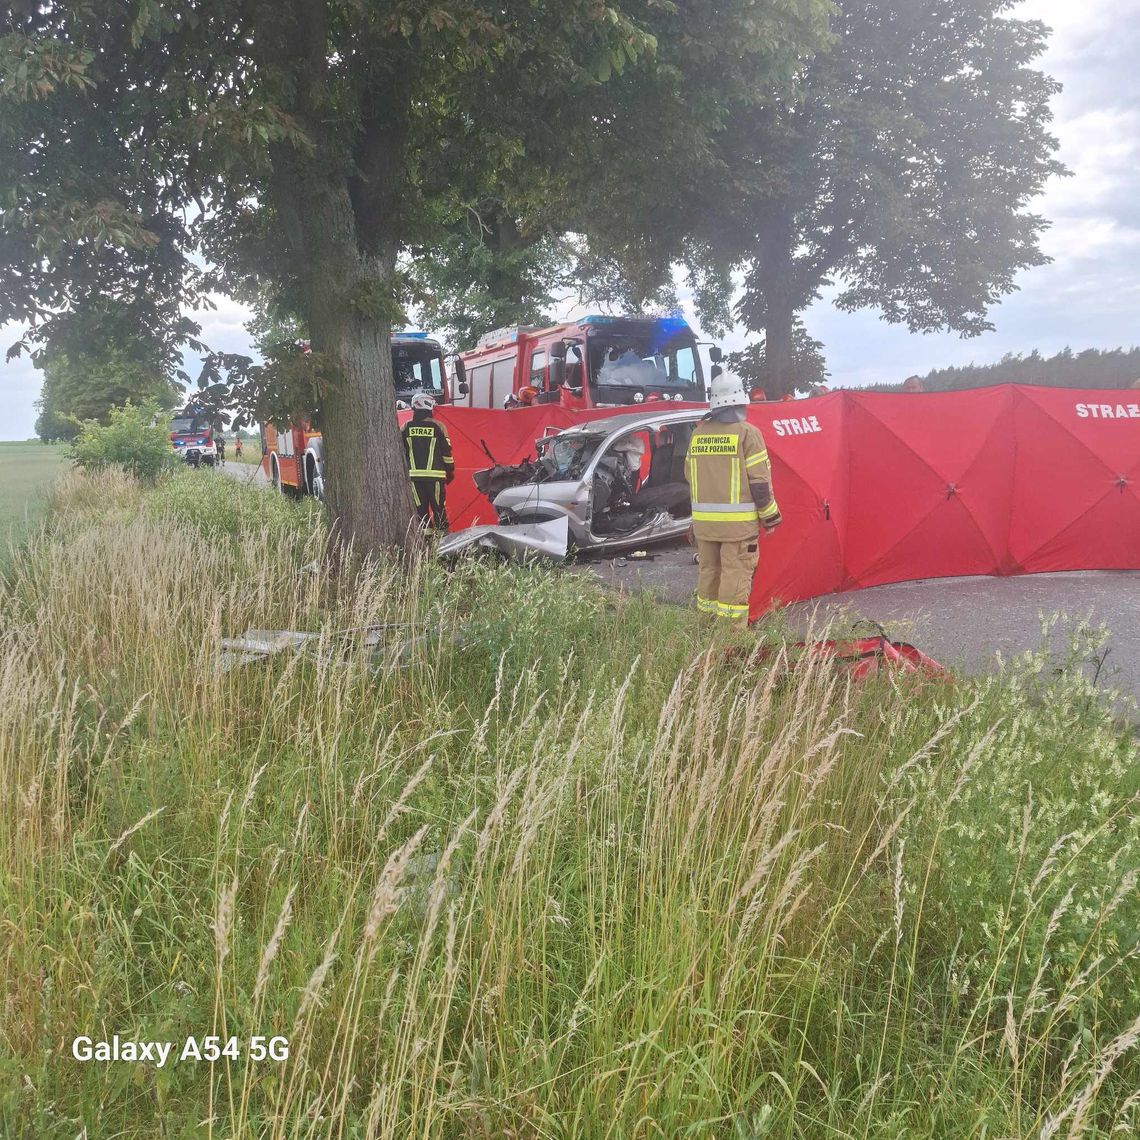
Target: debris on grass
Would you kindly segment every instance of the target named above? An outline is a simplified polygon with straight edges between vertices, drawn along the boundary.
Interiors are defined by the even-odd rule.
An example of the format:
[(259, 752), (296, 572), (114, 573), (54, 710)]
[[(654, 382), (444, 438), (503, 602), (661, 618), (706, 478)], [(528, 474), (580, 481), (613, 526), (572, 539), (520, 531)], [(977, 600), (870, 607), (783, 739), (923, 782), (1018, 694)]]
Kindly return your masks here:
[(327, 632), (313, 632), (286, 630), (247, 629), (239, 638), (222, 638), (219, 668), (222, 673), (289, 651), (299, 653), (322, 641), (342, 654), (350, 647), (376, 649), (382, 646), (392, 646), (402, 668), (410, 664), (413, 648), (431, 639), (433, 631), (421, 631), (409, 638), (405, 636), (410, 627), (405, 622), (370, 626)]

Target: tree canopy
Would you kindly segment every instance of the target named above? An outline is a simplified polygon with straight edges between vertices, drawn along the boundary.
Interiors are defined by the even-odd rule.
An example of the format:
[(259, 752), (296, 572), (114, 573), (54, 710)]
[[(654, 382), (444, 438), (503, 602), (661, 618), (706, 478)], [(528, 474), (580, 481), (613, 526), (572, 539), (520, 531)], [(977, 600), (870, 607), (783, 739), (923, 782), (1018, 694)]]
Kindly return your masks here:
[(44, 375), (35, 432), (44, 440), (72, 439), (80, 430), (80, 422), (93, 420), (107, 425), (110, 411), (129, 402), (169, 411), (184, 393), (171, 379), (163, 348), (139, 323), (132, 308), (102, 301), (94, 307), (61, 315), (56, 321), (52, 339), (32, 357)]
[(1006, 354), (999, 362), (983, 365), (972, 364), (933, 370), (922, 379), (925, 391), (959, 390), (998, 384), (1013, 383), (1078, 388), (1129, 389), (1140, 386), (1140, 348), (1106, 350), (1088, 349), (1076, 353), (1069, 347), (1049, 357), (1035, 350), (1027, 354)]
[[(335, 533), (367, 550), (403, 542), (411, 511), (394, 409), (388, 330), (401, 319), (413, 279), (400, 255), (439, 247), (469, 204), (505, 200), (527, 232), (542, 232), (550, 219), (597, 221), (600, 235), (635, 235), (616, 247), (627, 264), (666, 265), (683, 234), (663, 225), (645, 242), (647, 212), (693, 190), (732, 89), (739, 105), (754, 105), (793, 76), (802, 56), (824, 42), (826, 0), (701, 0), (683, 8), (650, 0), (570, 0), (541, 4), (522, 0), (211, 0), (15, 0), (0, 33), (0, 320), (30, 320), (34, 339), (49, 340), (58, 315), (108, 295), (147, 306), (146, 324), (168, 344), (201, 348), (184, 312), (210, 289), (272, 304), (301, 317), (313, 342), (311, 391), (321, 398), (328, 455), (328, 502)], [(271, 365), (254, 384), (260, 409), (277, 382)], [(215, 388), (224, 381), (221, 360), (205, 376)]]
[(542, 325), (550, 322), (555, 291), (564, 283), (566, 259), (555, 236), (521, 234), (516, 218), (498, 202), (471, 203), (432, 251), (415, 251), (411, 261), (419, 295), (416, 306), (418, 323), (444, 337), (447, 344), (457, 351), (470, 347), (487, 330), (514, 325)]
[(743, 274), (744, 290), (736, 313), (750, 330), (764, 330), (766, 367), (780, 391), (795, 387), (795, 320), (827, 285), (837, 286), (836, 304), (843, 309), (878, 308), (886, 319), (919, 331), (950, 329), (971, 337), (989, 329), (988, 309), (1014, 289), (1017, 272), (1046, 262), (1037, 241), (1047, 222), (1025, 208), (1050, 176), (1062, 170), (1053, 157), (1049, 102), (1059, 85), (1031, 66), (1044, 48), (1047, 30), (1041, 23), (1011, 17), (1012, 0), (837, 0), (831, 49), (805, 60), (792, 93), (760, 106), (736, 105), (716, 140), (716, 169), (695, 231)]
[[(632, 309), (668, 285), (676, 262), (688, 268), (702, 322), (715, 336), (730, 324), (734, 278), (745, 286), (734, 316), (763, 338), (735, 360), (752, 382), (774, 393), (808, 389), (825, 376), (822, 349), (803, 326), (803, 312), (827, 285), (836, 285), (839, 308), (879, 307), (886, 319), (919, 331), (951, 329), (970, 337), (990, 328), (989, 309), (1015, 288), (1018, 272), (1045, 262), (1037, 241), (1047, 222), (1026, 208), (1049, 176), (1061, 172), (1048, 129), (1054, 82), (1032, 66), (1046, 43), (1043, 24), (1013, 18), (1006, 0), (836, 0), (829, 36), (817, 52), (801, 54), (792, 73), (765, 90), (718, 72), (718, 65), (735, 59), (731, 27), (714, 48), (686, 40), (688, 10), (661, 37), (671, 47), (670, 69), (622, 76), (623, 98), (596, 137), (609, 160), (587, 163), (595, 177), (574, 199), (543, 215), (552, 233), (579, 227), (580, 280), (605, 282), (604, 295)], [(451, 294), (452, 311), (473, 305), (496, 315), (541, 311), (554, 281), (565, 284), (566, 267), (537, 246), (516, 243), (502, 260), (495, 226), (467, 232), (462, 261), (473, 287)], [(706, 133), (667, 135), (669, 148), (660, 148), (661, 132), (645, 126), (674, 113), (670, 85), (681, 74), (683, 91), (697, 90), (697, 73), (706, 75), (703, 95), (720, 105)]]

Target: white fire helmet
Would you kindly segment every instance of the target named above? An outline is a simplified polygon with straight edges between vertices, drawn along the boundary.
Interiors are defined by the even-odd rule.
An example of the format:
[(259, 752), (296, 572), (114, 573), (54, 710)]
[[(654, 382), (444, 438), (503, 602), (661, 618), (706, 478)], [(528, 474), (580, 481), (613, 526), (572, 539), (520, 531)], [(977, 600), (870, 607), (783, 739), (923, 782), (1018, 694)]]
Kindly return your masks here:
[(413, 411), (433, 411), (436, 405), (436, 402), (433, 396), (427, 393), (419, 393), (412, 397), (410, 404)]
[(749, 399), (742, 381), (736, 374), (728, 371), (723, 371), (711, 382), (710, 397), (710, 409), (715, 410), (722, 408), (740, 406), (747, 406)]

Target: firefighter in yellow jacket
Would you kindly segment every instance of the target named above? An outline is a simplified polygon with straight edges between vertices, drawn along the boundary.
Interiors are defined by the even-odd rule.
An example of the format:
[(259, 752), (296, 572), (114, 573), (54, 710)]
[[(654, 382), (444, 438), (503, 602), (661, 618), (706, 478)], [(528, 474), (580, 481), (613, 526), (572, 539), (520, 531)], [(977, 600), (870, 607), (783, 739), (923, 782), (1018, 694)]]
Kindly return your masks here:
[(760, 430), (746, 421), (747, 394), (740, 378), (725, 371), (711, 382), (710, 412), (693, 431), (686, 460), (686, 474), (692, 501), (692, 527), (699, 558), (697, 612), (745, 624), (752, 581), (758, 562), (758, 542), (761, 529), (771, 531), (782, 521), (773, 493), (768, 455)]
[(446, 532), (448, 527), (445, 505), (445, 485), (454, 479), (454, 462), (449, 438), (443, 425), (431, 416), (436, 402), (431, 395), (420, 393), (411, 399), (412, 418), (406, 422), (402, 430), (408, 461), (408, 469), (417, 516), (423, 525), (430, 523), (438, 530)]

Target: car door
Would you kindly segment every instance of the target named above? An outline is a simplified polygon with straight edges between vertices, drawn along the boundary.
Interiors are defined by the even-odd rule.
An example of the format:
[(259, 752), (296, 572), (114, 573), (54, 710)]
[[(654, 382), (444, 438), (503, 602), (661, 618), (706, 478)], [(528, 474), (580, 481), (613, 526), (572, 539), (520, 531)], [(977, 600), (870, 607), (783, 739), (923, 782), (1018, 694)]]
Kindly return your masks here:
[[(599, 547), (627, 546), (684, 534), (689, 524), (687, 487), (684, 483), (684, 461), (692, 431), (697, 421), (696, 417), (689, 422), (638, 425), (611, 438), (595, 459), (591, 474), (589, 524), (591, 545)], [(620, 491), (633, 489), (628, 504), (623, 504)], [(614, 474), (624, 465), (625, 481)]]

